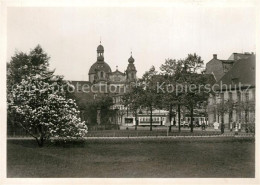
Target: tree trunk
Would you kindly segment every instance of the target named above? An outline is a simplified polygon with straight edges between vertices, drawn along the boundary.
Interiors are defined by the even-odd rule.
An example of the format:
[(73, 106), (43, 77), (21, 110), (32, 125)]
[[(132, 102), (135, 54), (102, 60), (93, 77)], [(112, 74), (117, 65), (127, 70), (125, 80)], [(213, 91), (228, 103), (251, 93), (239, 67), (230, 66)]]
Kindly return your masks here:
[(224, 131), (224, 112), (222, 112), (221, 115), (221, 132), (223, 135)]
[[(229, 114), (229, 130), (230, 128), (230, 127), (233, 121), (233, 110), (231, 110)], [(232, 126), (233, 128), (233, 125)]]
[(39, 147), (43, 147), (44, 141), (44, 134), (42, 125), (38, 125), (37, 129), (40, 136), (39, 137), (38, 139), (36, 136), (36, 140), (37, 142)]
[(41, 134), (39, 138), (36, 138), (36, 142), (37, 141), (39, 147), (43, 147), (44, 143), (44, 139), (42, 135)]
[(193, 106), (191, 106), (190, 115), (191, 113), (190, 117), (191, 115), (191, 132), (193, 132)]
[(169, 132), (171, 132), (171, 128), (172, 114), (172, 107), (173, 107), (171, 103), (169, 109), (170, 109), (169, 116), (170, 125), (169, 128)]
[(181, 132), (181, 128), (180, 121), (181, 117), (180, 112), (180, 104), (178, 104), (178, 126), (179, 130), (178, 128), (179, 132)]
[(245, 123), (247, 130), (248, 128), (248, 122), (247, 118), (248, 116), (247, 115), (248, 113), (246, 109), (245, 111)]
[(12, 125), (13, 137), (17, 136), (16, 135), (16, 128), (14, 119), (12, 119)]
[(150, 109), (150, 131), (152, 131), (152, 106)]
[(137, 130), (137, 123), (138, 125), (137, 121), (138, 123), (137, 114), (137, 110), (135, 113), (135, 130)]
[(245, 110), (245, 122), (247, 125), (248, 122), (248, 118), (247, 120), (248, 116), (248, 110)]

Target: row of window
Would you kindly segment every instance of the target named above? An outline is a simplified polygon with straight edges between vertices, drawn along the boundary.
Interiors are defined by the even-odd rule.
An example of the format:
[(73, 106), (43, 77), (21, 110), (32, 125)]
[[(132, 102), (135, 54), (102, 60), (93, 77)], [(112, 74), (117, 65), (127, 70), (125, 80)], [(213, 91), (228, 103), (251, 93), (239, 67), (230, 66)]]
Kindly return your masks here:
[(122, 105), (118, 105), (113, 107), (115, 108), (113, 109), (125, 110), (127, 108)]
[[(100, 78), (104, 78), (105, 76), (105, 72), (102, 71), (99, 73), (100, 75), (99, 74)], [(118, 74), (116, 77), (115, 75), (115, 81), (120, 81), (121, 79)], [(131, 73), (131, 76), (130, 76), (133, 80), (135, 78), (134, 73)], [(94, 76), (94, 79), (97, 79), (97, 76)]]
[(122, 99), (119, 95), (118, 97), (114, 97), (113, 99), (114, 101), (112, 102), (116, 103), (120, 103), (122, 100)]
[[(162, 121), (160, 120), (164, 121), (166, 119), (164, 117), (160, 118), (161, 117), (154, 117), (153, 116), (152, 121)], [(150, 121), (150, 117), (141, 117), (140, 119), (139, 117), (139, 121), (143, 122), (141, 121), (146, 122)]]
[[(239, 111), (235, 112), (231, 113), (233, 114), (227, 113), (224, 114), (224, 119), (227, 115), (228, 116), (227, 120), (231, 122), (234, 121), (241, 121), (243, 119), (248, 121), (250, 118), (250, 111), (245, 111), (248, 113), (246, 113), (242, 111)], [(220, 122), (221, 120), (221, 115), (217, 113), (217, 111), (214, 107), (213, 118), (214, 123), (215, 121)]]
[[(236, 92), (235, 92), (237, 97), (237, 101), (239, 102), (243, 101), (247, 101), (245, 102), (249, 101), (249, 92), (247, 91), (242, 93), (238, 91)], [(212, 102), (213, 104), (218, 103), (220, 103), (222, 101), (223, 103), (225, 99), (226, 99), (224, 95), (224, 93), (220, 93), (220, 94), (215, 96), (212, 98)], [(226, 100), (230, 100), (233, 101), (234, 99), (233, 94), (232, 92), (228, 92), (228, 99)]]

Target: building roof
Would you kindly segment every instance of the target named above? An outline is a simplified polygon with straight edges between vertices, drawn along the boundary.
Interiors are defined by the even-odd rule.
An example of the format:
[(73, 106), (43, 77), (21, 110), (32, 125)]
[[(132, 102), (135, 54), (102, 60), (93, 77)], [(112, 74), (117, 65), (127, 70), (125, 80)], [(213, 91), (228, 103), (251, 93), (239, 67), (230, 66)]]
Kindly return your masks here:
[[(226, 63), (233, 64), (234, 62), (234, 60), (220, 60), (221, 62)], [(217, 60), (219, 60), (218, 58)]]
[(90, 67), (89, 74), (94, 74), (98, 71), (103, 71), (107, 73), (111, 73), (111, 69), (110, 67), (106, 62), (102, 61), (98, 61), (96, 62)]
[(203, 74), (204, 77), (207, 83), (207, 84), (214, 85), (216, 82), (215, 78), (213, 74)]
[(104, 47), (100, 44), (97, 48), (97, 52), (104, 52)]
[(221, 84), (231, 85), (233, 87), (236, 85), (249, 86), (247, 85), (254, 86), (255, 86), (255, 55), (254, 55), (247, 58), (238, 60), (234, 64), (232, 68), (216, 83)]
[(236, 60), (245, 59), (253, 55), (254, 55), (254, 53), (250, 53), (246, 52), (244, 53), (232, 53), (230, 57), (229, 56), (228, 60)]
[(92, 83), (88, 81), (69, 81), (73, 84), (72, 85), (76, 86), (78, 84), (82, 85), (86, 84), (90, 85)]
[(72, 84), (74, 87), (75, 88), (73, 92), (74, 97), (77, 101), (79, 107), (84, 108), (87, 104), (95, 99), (95, 98), (98, 99), (98, 97), (105, 96), (112, 96), (110, 97), (118, 96), (122, 96), (128, 89), (123, 87), (119, 87), (117, 83), (117, 85), (112, 85), (112, 88), (110, 84), (105, 85), (107, 84), (100, 85), (102, 84), (93, 84), (87, 81), (72, 81)]
[(128, 60), (129, 63), (134, 63), (135, 60), (134, 59), (132, 56), (132, 54)]
[(229, 71), (236, 62), (241, 59), (245, 59), (251, 56), (255, 56), (254, 55), (253, 53), (232, 53), (232, 55), (226, 60), (218, 59), (216, 54), (213, 55), (213, 59), (209, 61), (206, 65), (206, 73), (209, 74), (213, 74), (216, 80), (218, 81), (224, 76), (227, 71)]
[(126, 74), (122, 72), (117, 69), (115, 69), (117, 70), (111, 73), (112, 74), (119, 74), (124, 75)]

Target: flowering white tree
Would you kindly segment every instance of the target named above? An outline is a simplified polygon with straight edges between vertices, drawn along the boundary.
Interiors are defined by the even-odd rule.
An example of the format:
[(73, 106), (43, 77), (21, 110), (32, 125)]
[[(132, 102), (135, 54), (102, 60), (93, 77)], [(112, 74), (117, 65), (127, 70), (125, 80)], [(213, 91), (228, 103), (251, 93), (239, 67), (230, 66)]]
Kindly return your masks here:
[[(74, 100), (68, 98), (67, 91), (70, 86), (69, 82), (63, 80), (61, 76), (53, 75), (54, 71), (49, 71), (45, 64), (36, 65), (37, 70), (33, 70), (34, 72), (23, 76), (20, 82), (13, 84), (8, 93), (8, 110), (14, 118), (16, 122), (20, 124), (22, 128), (26, 130), (31, 136), (35, 138), (39, 146), (43, 146), (44, 141), (52, 137), (57, 138), (68, 139), (82, 137), (87, 133), (87, 127), (85, 123), (80, 120), (78, 108)], [(26, 68), (26, 65), (21, 67)]]

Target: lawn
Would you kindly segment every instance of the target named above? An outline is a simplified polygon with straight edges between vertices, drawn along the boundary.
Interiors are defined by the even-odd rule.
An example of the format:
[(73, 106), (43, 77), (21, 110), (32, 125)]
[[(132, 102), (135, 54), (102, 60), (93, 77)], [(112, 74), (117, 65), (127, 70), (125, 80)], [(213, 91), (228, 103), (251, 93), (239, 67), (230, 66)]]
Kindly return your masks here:
[(38, 148), (34, 140), (7, 140), (7, 177), (150, 177), (215, 177), (255, 177), (255, 158), (254, 154), (255, 148), (255, 143), (253, 138), (244, 138), (224, 137), (222, 138), (205, 138), (151, 139), (95, 139), (87, 140), (82, 143), (67, 144), (63, 146), (51, 144), (42, 148)]
[[(128, 130), (104, 130), (94, 131), (90, 131), (87, 133), (87, 137), (130, 137), (149, 136), (192, 136), (211, 135), (219, 135), (222, 133), (219, 131), (201, 131), (201, 129), (197, 130), (194, 130), (193, 134), (192, 132), (191, 134), (190, 129), (181, 129), (183, 130), (179, 133), (177, 129), (170, 131), (172, 132), (166, 132), (169, 130), (166, 128), (157, 128), (152, 131), (153, 132), (149, 131), (149, 128), (144, 128), (136, 130), (133, 129), (135, 128), (131, 128)], [(229, 133), (231, 132), (227, 132), (225, 133)]]

